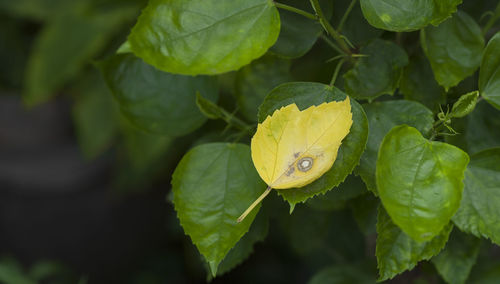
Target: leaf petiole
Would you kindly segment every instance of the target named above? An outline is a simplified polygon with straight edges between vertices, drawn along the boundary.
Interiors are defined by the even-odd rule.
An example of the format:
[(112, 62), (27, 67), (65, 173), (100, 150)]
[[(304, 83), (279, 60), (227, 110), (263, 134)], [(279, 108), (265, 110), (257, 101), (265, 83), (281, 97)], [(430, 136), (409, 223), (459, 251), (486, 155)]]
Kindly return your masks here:
[(281, 3), (276, 2), (274, 3), (277, 8), (278, 8), (292, 12), (303, 16), (313, 20), (318, 20), (317, 16), (313, 14), (303, 10)]
[(321, 7), (318, 0), (310, 0), (311, 5), (316, 13), (316, 14), (319, 19), (320, 24), (321, 24), (326, 32), (332, 36), (335, 41), (339, 44), (341, 48), (344, 52), (345, 53), (350, 55), (352, 53), (351, 51), (344, 40), (343, 40), (341, 35), (334, 29), (328, 20), (325, 16)]
[(264, 192), (249, 206), (241, 216), (237, 219), (237, 223), (238, 223), (242, 222), (251, 211), (267, 196), (270, 192), (272, 188), (269, 185)]
[(342, 17), (339, 24), (336, 30), (340, 32), (342, 30), (343, 26), (347, 19), (350, 13), (354, 7), (357, 1), (358, 0), (352, 0), (349, 6)]
[(342, 66), (346, 60), (347, 59), (343, 58), (338, 63), (335, 69), (334, 73), (330, 82), (330, 86), (334, 86), (335, 83), (339, 73)]

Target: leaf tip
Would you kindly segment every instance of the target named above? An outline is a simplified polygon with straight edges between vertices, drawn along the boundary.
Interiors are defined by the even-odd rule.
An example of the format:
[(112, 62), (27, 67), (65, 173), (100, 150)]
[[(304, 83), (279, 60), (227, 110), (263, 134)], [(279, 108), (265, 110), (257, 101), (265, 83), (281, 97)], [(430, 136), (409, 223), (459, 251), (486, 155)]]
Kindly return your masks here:
[(213, 278), (215, 278), (217, 274), (217, 271), (219, 263), (218, 261), (210, 261), (208, 262), (210, 269), (211, 273)]

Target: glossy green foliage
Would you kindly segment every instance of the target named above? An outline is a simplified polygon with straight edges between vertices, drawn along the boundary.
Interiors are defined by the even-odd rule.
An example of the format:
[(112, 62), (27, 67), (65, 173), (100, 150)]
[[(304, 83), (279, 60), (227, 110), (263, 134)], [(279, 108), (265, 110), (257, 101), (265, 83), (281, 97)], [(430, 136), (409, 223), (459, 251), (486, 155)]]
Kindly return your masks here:
[(410, 64), (404, 68), (400, 83), (400, 92), (404, 95), (405, 99), (410, 100), (417, 101), (423, 104), (433, 111), (438, 111), (440, 105), (445, 103), (445, 91), (436, 81), (428, 60), (423, 55), (410, 58)]
[(500, 109), (500, 32), (490, 39), (484, 52), (480, 68), (479, 83), (479, 89), (482, 96), (492, 105), (498, 109)]
[(185, 233), (190, 236), (193, 242), (209, 264), (213, 275), (217, 274), (217, 267), (231, 249), (249, 229), (260, 207), (252, 211), (245, 220), (240, 223), (235, 222), (241, 213), (264, 191), (265, 185), (260, 179), (251, 161), (249, 146), (241, 144), (212, 143), (195, 147), (186, 154), (178, 165), (172, 177), (175, 209)]
[(453, 105), (450, 115), (455, 118), (463, 117), (467, 115), (473, 111), (476, 105), (478, 97), (479, 97), (479, 93), (480, 92), (476, 91), (461, 96)]
[[(368, 125), (365, 113), (362, 108), (355, 100), (351, 99), (352, 114), (353, 124), (348, 135), (343, 141), (334, 164), (331, 169), (320, 178), (305, 187), (280, 190), (278, 192), (286, 200), (290, 203), (292, 210), (296, 203), (302, 202), (318, 194), (323, 194), (340, 184), (353, 170), (358, 163), (366, 144), (368, 133)], [(317, 83), (305, 83), (296, 82), (282, 84), (273, 90), (265, 99), (259, 109), (259, 114), (258, 116), (260, 123), (268, 116), (281, 107), (289, 104), (294, 103), (302, 110), (312, 105), (318, 105), (324, 102), (337, 101), (345, 100), (346, 95), (342, 92), (334, 87)]]
[(361, 0), (361, 5), (364, 15), (370, 24), (378, 28), (387, 30), (400, 32), (418, 30), (430, 24), (437, 25), (457, 10), (457, 6), (463, 0)]
[(464, 172), (469, 160), (467, 153), (449, 144), (438, 142), (431, 142), (424, 138), (416, 128), (403, 125), (393, 128), (385, 137), (380, 147), (376, 168), (376, 180), (378, 192), (382, 203), (396, 225), (412, 238), (417, 241), (427, 241), (439, 234), (448, 223), (459, 207), (462, 196)]
[[(367, 44), (372, 40), (379, 37), (384, 31), (376, 28), (370, 25), (364, 17), (361, 10), (360, 6), (357, 1), (346, 19), (341, 29), (342, 34), (348, 38), (351, 43), (355, 46), (363, 46)], [(351, 2), (350, 0), (336, 0), (335, 3), (333, 19), (334, 23), (341, 20), (348, 7)]]
[(347, 93), (354, 98), (359, 99), (366, 99), (371, 100), (379, 96), (386, 94), (392, 95), (398, 86), (404, 66), (408, 65), (408, 58), (404, 50), (392, 42), (377, 39), (361, 49), (360, 53), (367, 56), (359, 58), (354, 68), (344, 74), (344, 86)]
[(258, 108), (263, 101), (266, 95), (275, 87), (282, 83), (292, 81), (290, 73), (290, 61), (272, 56), (264, 56), (239, 70), (236, 75), (235, 86), (235, 93), (237, 97), (237, 102), (241, 112), (245, 118), (251, 121), (257, 121)]
[(500, 148), (494, 148), (477, 153), (471, 156), (471, 161), (465, 173), (465, 186), (462, 200), (459, 210), (453, 218), (453, 222), (463, 231), (481, 237), (489, 238), (493, 243), (500, 244), (500, 207), (497, 205), (500, 204)]
[(416, 128), (422, 133), (428, 133), (431, 129), (433, 122), (433, 115), (431, 111), (421, 104), (416, 102), (402, 100), (394, 101), (377, 102), (363, 105), (367, 116), (370, 129), (366, 148), (361, 157), (360, 163), (355, 171), (364, 181), (368, 189), (376, 194), (375, 171), (380, 144), (387, 133), (394, 127), (402, 124), (406, 124)]
[(453, 228), (451, 223), (447, 225), (433, 238), (428, 241), (422, 242), (418, 242), (413, 239), (402, 231), (398, 226), (394, 224), (385, 210), (380, 206), (378, 215), (377, 228), (376, 254), (379, 272), (379, 281), (389, 280), (398, 274), (404, 271), (413, 269), (421, 260), (428, 260), (439, 253), (444, 247)]
[(75, 77), (89, 60), (102, 50), (109, 40), (109, 37), (116, 33), (117, 29), (127, 21), (133, 19), (137, 11), (137, 6), (124, 5), (119, 9), (115, 9), (110, 12), (104, 11), (93, 11), (83, 2), (75, 2), (80, 4), (54, 16), (37, 38), (27, 66), (23, 98), (26, 104), (31, 106), (45, 102), (55, 95), (58, 90), (69, 80)]
[(340, 265), (335, 265), (331, 267), (328, 267), (318, 272), (309, 280), (308, 284), (322, 284), (326, 283), (335, 284), (341, 284), (352, 283), (363, 284), (374, 283), (375, 279), (369, 272), (363, 270), (356, 266)]
[(202, 2), (195, 0), (152, 0), (142, 12), (128, 39), (130, 43), (132, 51), (146, 62), (161, 70), (168, 72), (188, 75), (209, 74), (217, 74), (236, 70), (264, 54), (277, 40), (280, 28), (280, 21), (278, 11), (271, 0), (207, 0)]
[(436, 27), (431, 27), (421, 30), (421, 44), (424, 51), (431, 64), (437, 82), (447, 90), (474, 73), (480, 65), (484, 44), (484, 40), (479, 26), (471, 17), (464, 12), (460, 11), (452, 17)]
[(441, 253), (432, 259), (432, 262), (439, 273), (448, 284), (462, 284), (466, 282), (472, 268), (476, 262), (478, 256), (481, 243), (481, 240), (471, 235), (466, 234), (457, 229), (454, 229), (450, 236), (449, 240), (444, 249)]
[[(289, 11), (282, 9), (279, 11), (281, 26), (278, 39), (274, 45), (270, 48), (270, 52), (285, 58), (296, 58), (301, 56), (310, 50), (323, 30), (319, 22)], [(284, 4), (315, 14), (309, 2), (300, 0), (284, 0), (277, 2)], [(320, 0), (320, 4), (328, 17), (331, 16), (332, 8), (332, 1), (324, 0)]]
[(124, 116), (137, 127), (151, 132), (173, 136), (178, 136), (186, 134), (201, 126), (206, 119), (198, 109), (195, 102), (197, 91), (206, 98), (216, 102), (218, 95), (217, 81), (213, 78), (204, 76), (195, 77), (179, 75), (175, 75), (160, 71), (145, 63), (140, 59), (131, 54), (120, 54), (112, 57), (100, 63), (100, 67), (108, 84), (116, 99)]

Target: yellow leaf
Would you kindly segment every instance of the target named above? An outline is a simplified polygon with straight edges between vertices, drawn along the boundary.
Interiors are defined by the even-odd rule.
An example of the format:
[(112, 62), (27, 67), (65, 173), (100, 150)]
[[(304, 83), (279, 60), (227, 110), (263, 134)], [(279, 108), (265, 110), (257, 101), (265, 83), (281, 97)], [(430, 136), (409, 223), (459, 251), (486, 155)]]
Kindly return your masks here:
[(272, 188), (279, 189), (284, 189), (304, 186), (319, 178), (333, 166), (342, 141), (349, 133), (352, 122), (352, 117), (350, 101), (348, 97), (343, 101), (334, 101), (316, 106), (312, 106), (302, 111), (294, 103), (281, 108), (265, 119), (258, 127), (256, 132), (251, 141), (251, 152), (253, 162), (261, 178), (269, 185), (264, 192), (236, 221), (241, 222), (251, 211), (258, 204), (268, 195)]
[(251, 143), (252, 160), (261, 178), (267, 183), (270, 188), (283, 189), (304, 186), (319, 178), (333, 166), (337, 153), (342, 141), (349, 133), (352, 122), (352, 117), (350, 101), (348, 97), (344, 101), (324, 103), (318, 106), (311, 106), (301, 112), (294, 103), (277, 110), (259, 125)]

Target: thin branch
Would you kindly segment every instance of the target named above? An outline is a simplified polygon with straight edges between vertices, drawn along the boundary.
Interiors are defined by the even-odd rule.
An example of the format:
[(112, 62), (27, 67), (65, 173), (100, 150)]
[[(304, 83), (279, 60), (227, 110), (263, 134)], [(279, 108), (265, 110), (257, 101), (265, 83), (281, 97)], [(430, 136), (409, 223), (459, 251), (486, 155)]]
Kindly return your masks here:
[(285, 4), (274, 2), (275, 6), (278, 8), (292, 12), (303, 16), (316, 21), (318, 20), (318, 17), (315, 15), (306, 11), (299, 9)]
[(310, 0), (310, 2), (319, 19), (320, 24), (322, 25), (326, 32), (332, 36), (334, 40), (338, 43), (340, 47), (344, 52), (345, 53), (350, 55), (352, 53), (340, 34), (334, 29), (328, 20), (325, 16), (322, 10), (318, 0)]
[(343, 58), (338, 63), (335, 69), (334, 73), (330, 82), (330, 86), (334, 86), (335, 83), (339, 73), (342, 66), (345, 62), (345, 60), (347, 59)]
[(350, 13), (354, 7), (357, 2), (357, 0), (352, 0), (350, 4), (344, 14), (340, 21), (339, 26), (338, 24), (337, 31), (340, 32), (342, 30), (343, 26), (345, 23)]

